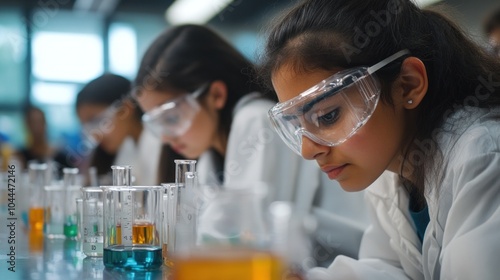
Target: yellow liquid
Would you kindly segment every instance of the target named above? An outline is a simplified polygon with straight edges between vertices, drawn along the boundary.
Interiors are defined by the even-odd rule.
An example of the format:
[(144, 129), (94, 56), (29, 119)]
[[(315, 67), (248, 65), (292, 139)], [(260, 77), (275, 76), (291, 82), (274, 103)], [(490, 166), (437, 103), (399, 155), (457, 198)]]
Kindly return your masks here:
[[(132, 244), (154, 244), (155, 234), (155, 225), (148, 223), (142, 223), (138, 224), (134, 224), (132, 227)], [(114, 244), (120, 245), (122, 243), (121, 225), (117, 225), (116, 230), (116, 239)]]
[(189, 256), (179, 256), (174, 259), (175, 265), (172, 271), (172, 279), (175, 280), (281, 280), (285, 272), (285, 268), (281, 259), (274, 255), (267, 252), (256, 251), (241, 249), (218, 249), (210, 251), (199, 252)]
[(29, 218), (29, 228), (32, 230), (41, 231), (43, 230), (44, 220), (44, 208), (40, 207), (29, 208), (28, 220)]
[(171, 256), (168, 255), (168, 244), (166, 243), (165, 242), (162, 246), (162, 254), (163, 264), (168, 267), (172, 268), (174, 264), (172, 258), (171, 260)]

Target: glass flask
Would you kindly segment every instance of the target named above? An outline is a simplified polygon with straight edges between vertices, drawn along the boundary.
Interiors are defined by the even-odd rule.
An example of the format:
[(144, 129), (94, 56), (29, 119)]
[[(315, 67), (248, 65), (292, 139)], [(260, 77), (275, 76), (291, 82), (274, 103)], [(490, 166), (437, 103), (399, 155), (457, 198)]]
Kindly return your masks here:
[(175, 252), (174, 257), (175, 266), (172, 272), (172, 279), (177, 280), (195, 279), (200, 280), (216, 279), (221, 280), (254, 280), (263, 279), (276, 280), (281, 279), (285, 268), (282, 258), (272, 250), (268, 219), (265, 209), (264, 200), (266, 192), (266, 186), (262, 183), (233, 183), (215, 195), (207, 204), (200, 214), (197, 233), (197, 245), (189, 250), (180, 250)]

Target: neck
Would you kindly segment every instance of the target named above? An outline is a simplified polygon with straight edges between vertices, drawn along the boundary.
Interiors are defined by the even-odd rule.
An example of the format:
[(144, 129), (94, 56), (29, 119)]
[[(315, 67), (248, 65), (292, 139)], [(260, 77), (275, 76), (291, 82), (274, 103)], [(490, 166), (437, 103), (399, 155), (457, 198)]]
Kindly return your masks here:
[(137, 144), (141, 135), (143, 128), (142, 123), (138, 123), (134, 120), (132, 127), (131, 125), (130, 133), (129, 135), (131, 136), (135, 144)]
[(216, 152), (217, 152), (224, 157), (225, 157), (226, 152), (227, 148), (227, 144), (228, 136), (222, 133), (218, 133), (215, 138), (213, 147)]
[(34, 140), (30, 148), (30, 149), (34, 154), (38, 155), (42, 155), (44, 156), (49, 154), (49, 147), (46, 140), (42, 138), (40, 139)]

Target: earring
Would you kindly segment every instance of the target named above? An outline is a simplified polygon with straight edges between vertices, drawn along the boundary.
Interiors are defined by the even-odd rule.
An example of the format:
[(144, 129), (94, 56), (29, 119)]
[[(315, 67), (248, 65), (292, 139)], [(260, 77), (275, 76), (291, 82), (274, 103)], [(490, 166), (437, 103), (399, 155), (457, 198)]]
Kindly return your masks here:
[(406, 102), (409, 104), (413, 104), (413, 99), (412, 101), (411, 99)]

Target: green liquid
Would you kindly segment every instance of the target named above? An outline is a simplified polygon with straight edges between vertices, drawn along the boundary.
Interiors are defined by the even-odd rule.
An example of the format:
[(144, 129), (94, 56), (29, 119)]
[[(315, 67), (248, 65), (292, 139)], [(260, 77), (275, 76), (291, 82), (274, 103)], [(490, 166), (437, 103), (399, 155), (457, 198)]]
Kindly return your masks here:
[(78, 226), (75, 224), (64, 224), (64, 229), (63, 231), (65, 236), (70, 238), (75, 237), (77, 236), (78, 232)]
[(131, 246), (113, 245), (103, 250), (103, 262), (105, 267), (110, 268), (115, 268), (127, 270), (142, 271), (159, 269), (162, 265), (162, 249), (158, 247), (144, 246)]

